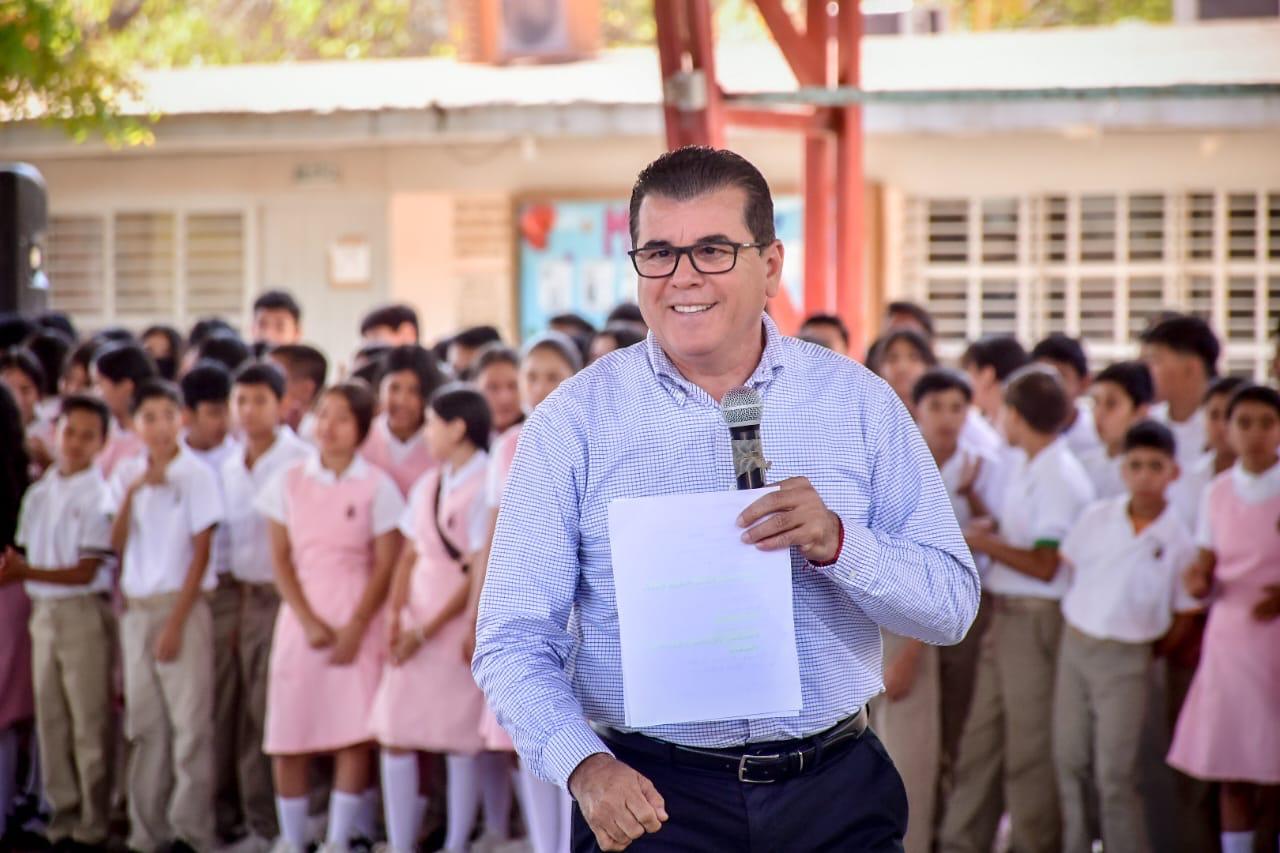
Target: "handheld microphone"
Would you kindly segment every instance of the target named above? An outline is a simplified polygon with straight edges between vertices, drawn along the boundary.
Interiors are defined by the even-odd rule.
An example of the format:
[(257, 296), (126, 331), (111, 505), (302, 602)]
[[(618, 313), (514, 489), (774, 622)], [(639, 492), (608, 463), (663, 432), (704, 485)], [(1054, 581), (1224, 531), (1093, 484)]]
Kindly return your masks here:
[(743, 386), (728, 390), (722, 401), (723, 415), (730, 432), (734, 469), (739, 491), (765, 487), (765, 473), (771, 464), (763, 456), (760, 428), (763, 405), (762, 397), (757, 390)]

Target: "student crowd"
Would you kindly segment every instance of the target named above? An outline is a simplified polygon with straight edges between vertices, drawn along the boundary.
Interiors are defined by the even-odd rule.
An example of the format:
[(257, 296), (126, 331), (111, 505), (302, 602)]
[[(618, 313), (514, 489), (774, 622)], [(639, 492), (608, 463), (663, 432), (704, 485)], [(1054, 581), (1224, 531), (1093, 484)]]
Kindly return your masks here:
[[(379, 843), (390, 849), (500, 850), (519, 827), (536, 853), (568, 851), (569, 796), (525, 771), (471, 676), (476, 610), (501, 497), (525, 415), (587, 364), (642, 340), (647, 330), (636, 306), (619, 306), (601, 331), (571, 313), (516, 352), (490, 327), (469, 328), (430, 348), (421, 345), (414, 309), (391, 304), (361, 320), (362, 347), (339, 366), (303, 340), (303, 310), (286, 291), (269, 291), (256, 300), (249, 342), (223, 320), (202, 320), (185, 335), (172, 328), (108, 329), (81, 339), (63, 314), (0, 318), (0, 799), (6, 848), (106, 849), (343, 851)], [(1280, 393), (1218, 372), (1219, 342), (1201, 319), (1170, 314), (1145, 331), (1141, 360), (1116, 362), (1093, 374), (1079, 341), (1054, 334), (1027, 351), (1012, 337), (981, 338), (967, 348), (957, 370), (937, 365), (929, 314), (909, 303), (893, 303), (865, 362), (896, 391), (932, 451), (984, 580), (980, 616), (962, 644), (941, 649), (885, 634), (885, 693), (873, 705), (874, 724), (898, 765), (910, 795), (909, 851), (990, 851), (999, 838), (1016, 851), (1150, 851), (1157, 824), (1173, 822), (1185, 850), (1274, 850), (1275, 787), (1280, 779)], [(837, 317), (811, 316), (799, 337), (848, 354), (848, 334)]]

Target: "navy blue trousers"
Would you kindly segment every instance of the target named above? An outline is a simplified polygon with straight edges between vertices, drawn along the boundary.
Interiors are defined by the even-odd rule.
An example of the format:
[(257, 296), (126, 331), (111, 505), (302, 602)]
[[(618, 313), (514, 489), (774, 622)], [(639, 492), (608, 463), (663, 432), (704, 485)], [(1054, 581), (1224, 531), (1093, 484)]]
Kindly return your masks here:
[[(812, 851), (901, 851), (909, 813), (903, 782), (880, 740), (869, 728), (859, 741), (834, 758), (826, 759), (817, 769), (776, 784), (743, 784), (729, 774), (685, 767), (612, 744), (619, 759), (650, 779), (665, 801), (669, 819), (658, 833), (645, 835), (628, 846), (628, 853), (647, 853), (651, 851), (688, 851), (692, 853), (805, 853)], [(600, 850), (576, 803), (573, 812), (573, 853), (595, 853)]]

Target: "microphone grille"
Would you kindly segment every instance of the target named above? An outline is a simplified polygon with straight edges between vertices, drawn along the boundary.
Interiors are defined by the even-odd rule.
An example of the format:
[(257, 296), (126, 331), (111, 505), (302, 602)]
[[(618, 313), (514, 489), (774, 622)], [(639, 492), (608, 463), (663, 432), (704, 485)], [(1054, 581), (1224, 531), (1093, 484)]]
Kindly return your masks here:
[(726, 423), (729, 427), (746, 426), (759, 426), (763, 411), (763, 402), (760, 393), (755, 389), (744, 386), (740, 386), (727, 391), (723, 398), (721, 406)]

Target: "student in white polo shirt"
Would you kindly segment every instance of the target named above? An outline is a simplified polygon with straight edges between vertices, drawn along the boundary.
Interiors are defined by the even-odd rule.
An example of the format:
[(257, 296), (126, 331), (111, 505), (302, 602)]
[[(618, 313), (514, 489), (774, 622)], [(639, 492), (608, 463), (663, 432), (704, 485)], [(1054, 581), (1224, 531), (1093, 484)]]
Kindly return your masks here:
[(266, 518), (253, 506), (257, 497), (274, 476), (315, 451), (282, 422), (285, 379), (279, 369), (269, 362), (249, 363), (236, 374), (231, 390), (232, 417), (244, 445), (224, 461), (220, 471), (226, 503), (226, 525), (231, 545), (230, 570), (238, 584), (241, 600), (238, 640), (240, 719), (235, 747), (239, 790), (249, 832), (267, 842), (278, 835), (270, 761), (262, 749), (269, 657), (280, 597), (275, 585), (270, 536)]
[(1098, 432), (1095, 426), (1091, 401), (1087, 393), (1090, 386), (1090, 376), (1087, 357), (1079, 340), (1060, 333), (1053, 333), (1038, 342), (1032, 350), (1030, 355), (1033, 362), (1047, 365), (1055, 369), (1062, 381), (1070, 402), (1067, 420), (1062, 427), (1062, 434), (1069, 448), (1079, 457), (1100, 444)]
[(33, 605), (30, 625), (37, 734), (42, 762), (43, 793), (52, 811), (45, 835), (52, 844), (105, 845), (108, 836), (111, 781), (109, 766), (111, 735), (111, 666), (116, 633), (109, 604), (111, 525), (106, 508), (108, 486), (93, 461), (105, 446), (111, 415), (106, 405), (94, 396), (72, 395), (63, 400), (52, 448), (58, 461), (24, 495), (15, 538), (26, 556), (9, 549), (0, 561), (0, 584), (22, 580)]
[(1068, 584), (1066, 573), (1059, 571), (1058, 545), (1094, 495), (1088, 477), (1059, 434), (1070, 404), (1057, 373), (1048, 368), (1032, 365), (1013, 375), (1006, 388), (1003, 415), (1005, 436), (1026, 454), (1008, 475), (997, 527), (975, 520), (966, 529), (966, 539), (974, 553), (993, 558), (983, 586), (993, 595), (993, 617), (978, 665), (974, 694), (962, 737), (952, 791), (945, 811), (940, 848), (945, 851), (990, 850), (1004, 802), (1012, 818), (1011, 848), (1020, 851), (1057, 851), (1060, 846), (1060, 818), (1052, 754), (1051, 716), (1056, 663), (1062, 624), (1059, 602)]
[(1122, 471), (1128, 493), (1090, 504), (1059, 548), (1064, 563), (1070, 567), (1070, 585), (1061, 605), (1066, 623), (1058, 665), (1053, 718), (1055, 763), (1062, 806), (1065, 851), (1088, 851), (1093, 843), (1088, 803), (1094, 790), (1097, 795), (1103, 844), (1107, 850), (1150, 851), (1140, 783), (1140, 751), (1146, 719), (1153, 651), (1162, 638), (1171, 638), (1190, 624), (1201, 605), (1185, 591), (1180, 575), (1197, 554), (1190, 531), (1166, 498), (1166, 490), (1178, 475), (1174, 437), (1166, 426), (1150, 420), (1132, 426), (1124, 438)]
[(111, 542), (124, 561), (121, 583), (126, 602), (121, 628), (125, 693), (125, 727), (130, 749), (126, 784), (130, 819), (129, 847), (149, 851), (167, 843), (183, 843), (199, 851), (215, 845), (213, 806), (213, 632), (211, 611), (202, 591), (212, 589), (216, 580), (208, 565), (213, 532), (223, 515), (217, 480), (207, 466), (180, 444), (181, 393), (170, 383), (153, 379), (141, 383), (134, 399), (133, 420), (146, 452), (120, 463), (111, 481), (115, 511)]
[(1122, 476), (1124, 438), (1131, 427), (1147, 418), (1154, 393), (1150, 371), (1143, 361), (1122, 361), (1111, 364), (1096, 375), (1092, 383), (1091, 392), (1094, 399), (1093, 416), (1100, 444), (1077, 455), (1094, 486), (1096, 496), (1100, 499), (1125, 495), (1128, 491)]
[(1206, 432), (1205, 415), (1202, 404), (1210, 383), (1217, 374), (1217, 364), (1221, 349), (1218, 339), (1207, 323), (1201, 318), (1188, 315), (1175, 315), (1161, 321), (1142, 334), (1142, 356), (1151, 369), (1157, 399), (1162, 401), (1152, 409), (1152, 418), (1166, 424), (1173, 433), (1177, 444), (1178, 462), (1181, 469), (1189, 470), (1206, 449)]

